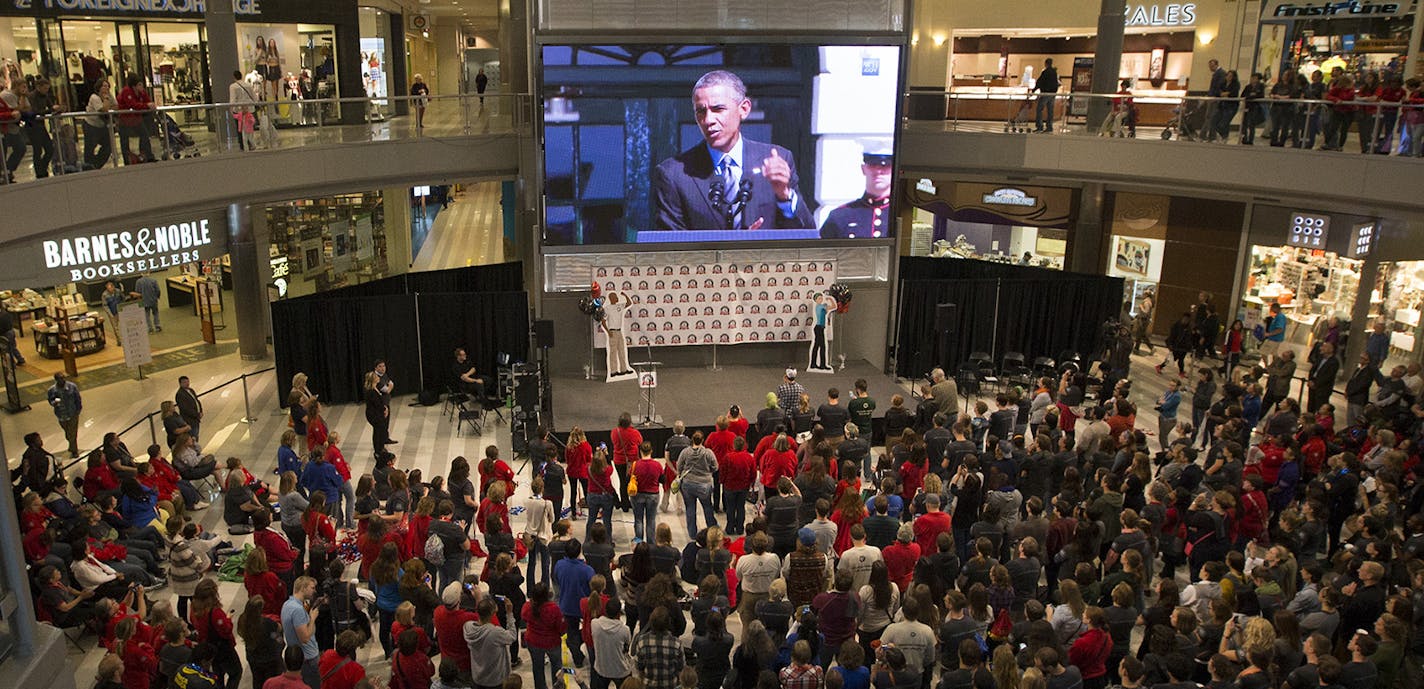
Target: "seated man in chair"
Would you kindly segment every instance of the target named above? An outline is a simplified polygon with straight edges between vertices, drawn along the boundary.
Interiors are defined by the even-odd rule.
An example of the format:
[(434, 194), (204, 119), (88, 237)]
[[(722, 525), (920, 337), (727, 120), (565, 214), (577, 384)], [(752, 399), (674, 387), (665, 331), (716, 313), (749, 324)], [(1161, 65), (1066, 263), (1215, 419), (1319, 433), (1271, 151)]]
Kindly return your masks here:
[(456, 348), (455, 353), (455, 360), (452, 368), (455, 380), (454, 389), (458, 392), (470, 395), (472, 399), (483, 400), (490, 385), (488, 378), (477, 374), (473, 362), (469, 361), (466, 351), (462, 348)]

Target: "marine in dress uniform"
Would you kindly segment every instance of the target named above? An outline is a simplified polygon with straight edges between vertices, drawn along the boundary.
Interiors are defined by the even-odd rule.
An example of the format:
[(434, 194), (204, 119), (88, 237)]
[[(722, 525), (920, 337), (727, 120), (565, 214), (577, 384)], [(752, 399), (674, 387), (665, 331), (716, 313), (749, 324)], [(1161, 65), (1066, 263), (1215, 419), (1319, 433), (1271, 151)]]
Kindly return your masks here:
[(865, 179), (865, 192), (861, 197), (833, 209), (827, 216), (820, 229), (821, 237), (827, 239), (862, 238), (874, 238), (891, 236), (891, 213), (889, 196), (893, 183), (893, 157), (889, 142), (876, 142), (864, 144), (861, 169)]

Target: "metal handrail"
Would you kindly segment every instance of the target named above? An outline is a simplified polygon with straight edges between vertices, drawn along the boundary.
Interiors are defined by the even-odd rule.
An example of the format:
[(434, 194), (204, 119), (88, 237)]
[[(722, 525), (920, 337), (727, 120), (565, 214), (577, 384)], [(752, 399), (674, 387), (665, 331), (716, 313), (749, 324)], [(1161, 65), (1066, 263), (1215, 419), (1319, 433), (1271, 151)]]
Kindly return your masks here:
[[(207, 390), (197, 393), (199, 398), (220, 390), (239, 381), (243, 383), (244, 403), (245, 414), (241, 421), (249, 424), (253, 420), (246, 383), (247, 378), (275, 371), (275, 365), (260, 370), (242, 374)], [(161, 409), (149, 413), (117, 433), (119, 439), (145, 422), (148, 422), (152, 444), (157, 444), (156, 428), (152, 419), (161, 414)], [(99, 446), (80, 453), (68, 463), (61, 466), (62, 470), (66, 472), (79, 463), (86, 460), (92, 453), (103, 448), (102, 441)]]
[(280, 105), (315, 105), (326, 104), (402, 102), (421, 101), (503, 99), (531, 98), (533, 94), (488, 93), (484, 94), (458, 94), (415, 96), (357, 97), (265, 100), (246, 102), (222, 102), (157, 106), (147, 109), (113, 109), (99, 112), (79, 111), (69, 111), (36, 116), (36, 119), (68, 119), (77, 117), (108, 116), (127, 114), (151, 114), (157, 112), (173, 112), (198, 111), (211, 109), (262, 108)]
[[(906, 98), (923, 98), (941, 95), (950, 100), (992, 100), (1019, 101), (1047, 96), (1057, 99), (1085, 98), (1092, 99), (1115, 99), (1128, 98), (1138, 101), (1154, 103), (1197, 101), (1209, 103), (1214, 102), (1247, 103), (1273, 105), (1278, 104), (1296, 104), (1326, 106), (1348, 105), (1358, 107), (1378, 107), (1383, 108), (1424, 110), (1424, 104), (1392, 101), (1364, 100), (1335, 101), (1326, 99), (1274, 98), (1268, 93), (1259, 98), (1189, 95), (1174, 96), (1125, 93), (1056, 92), (1051, 94), (1043, 94), (1020, 87), (982, 87), (986, 88), (1015, 88), (1020, 90), (1013, 92), (999, 92), (963, 90), (935, 91), (915, 91), (902, 94)], [(977, 87), (958, 87), (962, 89), (972, 89)]]

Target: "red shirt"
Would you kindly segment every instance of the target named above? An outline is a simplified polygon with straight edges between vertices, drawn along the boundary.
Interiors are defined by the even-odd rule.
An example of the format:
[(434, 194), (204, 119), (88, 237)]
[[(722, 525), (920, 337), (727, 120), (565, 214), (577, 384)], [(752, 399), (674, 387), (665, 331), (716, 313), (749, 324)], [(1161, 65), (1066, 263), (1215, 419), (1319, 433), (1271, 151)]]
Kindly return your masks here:
[(280, 574), (290, 571), (299, 554), (284, 535), (269, 528), (254, 532), (253, 537), (254, 543), (265, 551), (271, 571)]
[(897, 541), (882, 550), (882, 556), (885, 562), (890, 580), (900, 586), (903, 590), (907, 590), (912, 579), (914, 567), (920, 557), (921, 550), (918, 544), (912, 542), (907, 544)]
[(90, 500), (95, 500), (100, 492), (116, 490), (120, 485), (111, 468), (105, 464), (100, 465), (87, 469), (84, 474), (82, 491), (85, 497)]
[(480, 496), (487, 496), (489, 485), (496, 480), (506, 482), (506, 496), (513, 495), (513, 485), (514, 473), (507, 463), (502, 460), (496, 459), (487, 471), (484, 461), (479, 464), (478, 470), (480, 481)]
[(728, 454), (721, 470), (721, 481), (725, 490), (742, 491), (750, 489), (756, 473), (755, 460), (751, 453), (744, 451), (733, 451)]
[(915, 541), (920, 548), (921, 552), (930, 553), (937, 552), (937, 538), (940, 533), (951, 533), (951, 518), (949, 514), (944, 512), (929, 512), (916, 518), (912, 521)]
[[(773, 451), (773, 446), (776, 439), (776, 435), (768, 435), (762, 437), (758, 442), (753, 452), (755, 458), (760, 463), (766, 453)], [(789, 450), (794, 454), (797, 449), (797, 444), (794, 438), (788, 436), (789, 446)]]
[(630, 427), (628, 428), (615, 428), (610, 432), (610, 436), (613, 453), (613, 464), (621, 465), (636, 461), (639, 455), (639, 447), (643, 440), (641, 434), (637, 429)]
[(605, 467), (603, 475), (599, 475), (590, 468), (590, 474), (588, 492), (591, 494), (618, 494), (613, 485), (611, 478), (613, 474), (613, 467), (610, 465)]
[(768, 488), (775, 488), (779, 478), (784, 476), (794, 479), (796, 471), (796, 457), (794, 452), (790, 450), (779, 452), (771, 449), (762, 457), (761, 472), (761, 483)]
[[(321, 689), (354, 689), (355, 685), (366, 676), (366, 672), (359, 662), (342, 657), (333, 649), (329, 649), (320, 656), (318, 669), (321, 676)], [(343, 666), (342, 661), (347, 661)]]
[(729, 419), (728, 424), (728, 430), (737, 436), (745, 438), (749, 428), (749, 421), (744, 417), (739, 417), (734, 419)]
[(464, 623), (479, 619), (474, 612), (442, 605), (436, 608), (434, 615), (435, 634), (441, 657), (454, 663), (462, 669), (468, 672), (470, 668), (470, 658), (469, 649), (463, 637)]
[(275, 615), (280, 619), (281, 609), (288, 597), (285, 585), (276, 574), (270, 570), (259, 575), (244, 574), (244, 585), (249, 597), (261, 595), (263, 599), (263, 615)]
[(329, 547), (334, 547), (336, 543), (335, 527), (331, 518), (323, 513), (318, 512), (304, 516), (302, 523), (308, 540), (325, 540)]
[(153, 648), (146, 643), (131, 638), (124, 646), (121, 657), (123, 663), (122, 682), (126, 689), (149, 689), (158, 669), (157, 657)]
[(404, 552), (423, 557), (425, 550), (425, 544), (429, 534), (429, 526), (433, 517), (429, 515), (412, 515), (408, 519), (408, 529), (406, 537)]
[(490, 515), (498, 515), (502, 525), (502, 532), (511, 532), (508, 514), (508, 507), (506, 503), (498, 502), (485, 498), (481, 503), (476, 515), (476, 525), (480, 532), (485, 532), (486, 523)]
[(900, 470), (902, 481), (902, 497), (907, 503), (912, 500), (923, 484), (924, 479), (928, 471), (927, 465), (906, 461), (901, 465)]
[(565, 453), (565, 459), (567, 466), (566, 473), (570, 478), (589, 479), (589, 467), (592, 457), (592, 446), (585, 441), (575, 445), (568, 446)]
[(726, 455), (732, 451), (734, 439), (738, 436), (729, 430), (720, 430), (709, 433), (703, 445), (714, 453), (719, 471), (723, 469)]
[[(219, 607), (214, 607), (201, 616), (194, 615), (191, 621), (199, 643), (212, 643), (214, 639), (224, 639), (229, 646), (235, 644), (233, 624), (230, 617)], [(285, 597), (278, 597), (278, 602), (285, 602)]]
[(318, 416), (314, 418), (310, 418), (307, 423), (307, 430), (306, 441), (308, 452), (314, 450), (317, 446), (325, 443), (328, 438), (328, 430), (324, 419)]
[(336, 469), (344, 481), (351, 481), (351, 470), (339, 448), (335, 446), (329, 446), (325, 453), (325, 461), (333, 465)]
[(527, 602), (523, 605), (520, 617), (527, 627), (524, 637), (528, 647), (543, 649), (559, 649), (560, 640), (567, 628), (566, 622), (556, 602), (549, 601), (535, 609), (533, 602)]
[[(640, 458), (632, 465), (632, 473), (636, 480), (638, 494), (658, 494), (660, 481), (664, 473), (664, 468), (661, 462), (650, 458)], [(552, 646), (539, 646), (543, 648), (552, 648)]]
[(834, 551), (838, 557), (846, 550), (854, 545), (850, 533), (851, 527), (861, 522), (867, 514), (863, 505), (858, 505), (849, 515), (839, 510), (834, 511), (830, 517), (831, 521), (837, 525), (837, 535), (833, 545)]
[(419, 638), (417, 642), (417, 652), (423, 656), (427, 654), (431, 644), (431, 642), (424, 628), (417, 625), (407, 626), (397, 621), (392, 623), (390, 635), (393, 642), (397, 641), (400, 635), (407, 630), (414, 630), (417, 634)]
[(1068, 648), (1068, 658), (1070, 663), (1078, 667), (1084, 679), (1093, 679), (1107, 675), (1106, 662), (1111, 652), (1113, 644), (1111, 637), (1104, 629), (1089, 628)]
[(392, 680), (389, 686), (395, 689), (423, 689), (430, 687), (435, 673), (434, 665), (424, 650), (419, 650), (408, 655), (397, 652), (392, 655)]

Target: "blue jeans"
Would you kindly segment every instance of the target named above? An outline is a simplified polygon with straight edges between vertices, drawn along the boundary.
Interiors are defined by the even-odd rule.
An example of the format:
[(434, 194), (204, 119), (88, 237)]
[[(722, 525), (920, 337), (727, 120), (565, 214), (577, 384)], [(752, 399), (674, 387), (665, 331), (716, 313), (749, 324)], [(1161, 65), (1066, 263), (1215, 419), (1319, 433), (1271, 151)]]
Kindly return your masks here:
[(1053, 125), (1056, 94), (1040, 94), (1036, 103), (1035, 116), (1035, 129), (1045, 129), (1045, 110), (1046, 112), (1046, 127), (1047, 131), (1052, 131)]
[(713, 485), (708, 483), (691, 483), (685, 481), (680, 485), (686, 506), (686, 523), (690, 540), (695, 539), (698, 530), (696, 504), (701, 503), (707, 526), (715, 526), (717, 522), (711, 499)]
[(552, 649), (543, 649), (530, 646), (528, 649), (532, 664), (534, 689), (547, 689), (549, 683), (546, 679), (544, 672), (545, 663), (547, 658), (550, 670), (549, 677), (554, 685), (559, 685), (558, 677), (562, 667), (561, 649), (556, 647)]
[[(466, 556), (463, 554), (455, 557), (447, 557), (445, 561), (438, 569), (438, 580), (440, 588), (443, 591), (449, 584), (461, 581), (464, 572), (466, 561)], [(546, 561), (546, 571), (548, 570)], [(547, 547), (545, 551), (547, 554)]]
[(345, 480), (341, 487), (341, 498), (345, 529), (351, 529), (355, 528), (354, 515), (354, 488), (350, 480)]
[(658, 493), (640, 491), (631, 497), (634, 520), (634, 537), (640, 541), (651, 540), (656, 532), (655, 518), (659, 499)]
[(724, 490), (724, 505), (727, 524), (726, 530), (727, 534), (745, 534), (745, 513), (748, 490)]
[(542, 562), (543, 577), (542, 581), (547, 584), (551, 576), (551, 558), (548, 546), (542, 539), (536, 537), (531, 539), (531, 544), (527, 555), (528, 559), (526, 581), (532, 585), (535, 580), (536, 563)]
[(600, 514), (611, 540), (612, 537), (612, 516), (618, 496), (612, 494), (600, 493), (588, 495), (586, 501), (588, 509), (588, 516), (585, 535), (585, 543), (589, 540), (592, 526)]

